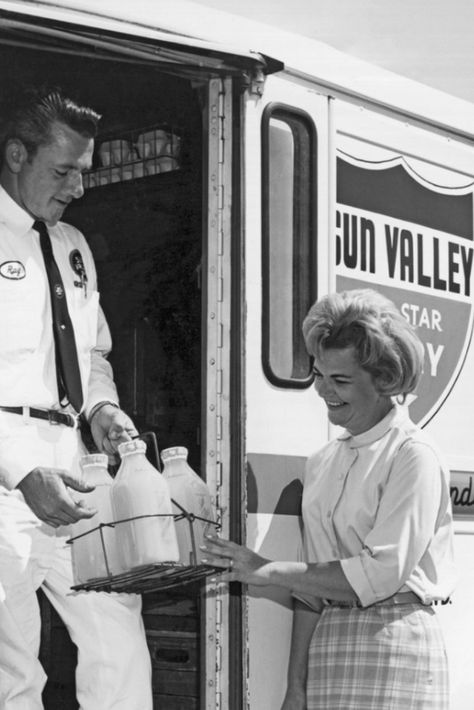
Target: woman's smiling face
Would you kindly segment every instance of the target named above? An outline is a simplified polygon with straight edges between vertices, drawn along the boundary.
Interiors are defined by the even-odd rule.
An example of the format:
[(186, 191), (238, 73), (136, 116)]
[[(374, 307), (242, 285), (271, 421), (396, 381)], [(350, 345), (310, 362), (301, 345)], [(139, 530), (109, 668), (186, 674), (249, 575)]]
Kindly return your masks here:
[(331, 423), (345, 428), (353, 435), (359, 434), (368, 430), (384, 418), (393, 405), (390, 397), (380, 394), (377, 390), (372, 375), (361, 367), (357, 359), (356, 351), (352, 346), (341, 349), (320, 349), (314, 360), (315, 388), (318, 393), (324, 400), (328, 409), (328, 416)]

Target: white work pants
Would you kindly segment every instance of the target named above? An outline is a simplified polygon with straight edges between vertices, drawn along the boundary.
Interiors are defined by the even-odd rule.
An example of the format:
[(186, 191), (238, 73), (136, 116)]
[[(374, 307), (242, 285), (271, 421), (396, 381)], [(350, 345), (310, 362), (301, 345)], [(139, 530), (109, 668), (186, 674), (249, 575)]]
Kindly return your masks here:
[[(76, 671), (77, 697), (81, 710), (152, 710), (150, 659), (141, 618), (141, 598), (136, 595), (89, 592), (71, 593), (72, 577), (70, 546), (66, 544), (69, 530), (53, 528), (40, 522), (26, 504), (18, 491), (10, 492), (0, 486), (0, 710), (39, 710), (43, 708), (41, 697), (46, 678), (38, 659), (40, 636), (40, 617), (36, 591), (40, 585), (62, 619), (78, 649), (78, 663)], [(5, 415), (12, 418), (12, 435), (24, 446), (28, 441), (29, 455), (34, 448), (39, 465), (48, 465), (77, 471), (78, 457), (84, 452), (76, 431), (60, 426), (52, 426), (45, 422), (33, 420), (24, 423), (18, 415)], [(3, 414), (1, 440), (5, 435)], [(22, 456), (22, 447), (18, 446), (18, 457)]]

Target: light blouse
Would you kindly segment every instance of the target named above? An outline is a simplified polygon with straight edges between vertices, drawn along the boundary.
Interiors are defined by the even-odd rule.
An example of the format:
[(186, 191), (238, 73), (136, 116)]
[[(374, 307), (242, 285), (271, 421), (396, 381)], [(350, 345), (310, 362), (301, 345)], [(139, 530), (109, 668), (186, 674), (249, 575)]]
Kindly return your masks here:
[(309, 458), (306, 466), (302, 507), (305, 536), (305, 555), (308, 562), (341, 561), (342, 570), (364, 607), (399, 592), (414, 591), (424, 604), (445, 599), (452, 593), (456, 578), (453, 555), (453, 529), (448, 470), (443, 464), (436, 449), (421, 429), (411, 422), (404, 407), (395, 405), (384, 419), (368, 431), (354, 436), (346, 431)]

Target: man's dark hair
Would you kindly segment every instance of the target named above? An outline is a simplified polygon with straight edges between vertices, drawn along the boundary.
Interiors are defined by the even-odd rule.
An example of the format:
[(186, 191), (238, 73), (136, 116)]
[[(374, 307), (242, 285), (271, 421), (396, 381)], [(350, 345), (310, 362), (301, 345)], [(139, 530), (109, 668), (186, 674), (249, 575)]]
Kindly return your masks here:
[(2, 157), (7, 141), (15, 138), (20, 140), (26, 148), (30, 159), (34, 156), (39, 146), (46, 145), (52, 140), (51, 130), (53, 123), (62, 123), (86, 138), (96, 138), (100, 116), (93, 109), (80, 105), (70, 98), (66, 97), (57, 87), (43, 87), (38, 89), (28, 88), (8, 101), (8, 105), (3, 107), (0, 122), (0, 143)]

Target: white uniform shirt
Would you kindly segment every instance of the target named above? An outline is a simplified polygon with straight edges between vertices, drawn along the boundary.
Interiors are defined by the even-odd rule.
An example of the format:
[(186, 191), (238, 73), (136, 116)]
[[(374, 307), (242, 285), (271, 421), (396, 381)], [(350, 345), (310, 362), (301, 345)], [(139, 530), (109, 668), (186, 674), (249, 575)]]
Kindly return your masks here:
[(404, 408), (395, 406), (384, 419), (367, 432), (354, 436), (346, 432), (309, 458), (306, 467), (303, 497), (303, 514), (307, 562), (341, 560), (342, 570), (364, 607), (401, 591), (413, 591), (426, 603), (447, 598), (452, 592), (455, 580), (453, 556), (453, 532), (448, 470), (443, 466), (435, 449), (419, 428), (410, 421)]
[[(52, 323), (50, 293), (38, 234), (33, 228), (33, 220), (0, 186), (0, 406), (27, 406), (43, 408), (59, 408)], [(84, 398), (84, 411), (86, 416), (98, 402), (105, 400), (118, 401), (110, 365), (105, 358), (111, 347), (110, 332), (99, 304), (95, 267), (90, 250), (82, 234), (72, 226), (60, 222), (49, 230), (54, 255), (63, 280), (69, 311), (75, 334)], [(13, 488), (28, 471), (18, 469), (15, 456), (5, 445), (0, 447), (0, 480), (7, 488)], [(74, 259), (80, 253), (87, 277), (87, 289), (81, 282)]]

